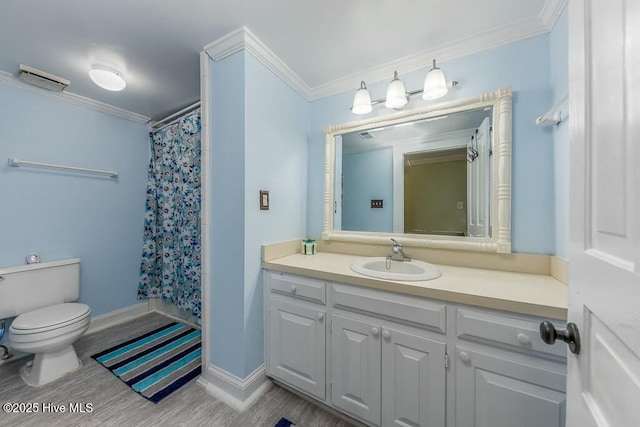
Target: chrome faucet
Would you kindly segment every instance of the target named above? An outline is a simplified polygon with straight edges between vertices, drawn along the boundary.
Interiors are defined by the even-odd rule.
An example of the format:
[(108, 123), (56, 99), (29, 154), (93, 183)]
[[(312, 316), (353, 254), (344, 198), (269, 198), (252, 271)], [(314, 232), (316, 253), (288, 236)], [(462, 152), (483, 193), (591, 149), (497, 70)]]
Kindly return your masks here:
[(392, 260), (399, 261), (410, 261), (410, 258), (405, 256), (405, 255), (403, 251), (403, 245), (399, 242), (392, 238), (391, 237), (391, 242), (392, 240), (393, 244), (391, 251), (390, 259)]

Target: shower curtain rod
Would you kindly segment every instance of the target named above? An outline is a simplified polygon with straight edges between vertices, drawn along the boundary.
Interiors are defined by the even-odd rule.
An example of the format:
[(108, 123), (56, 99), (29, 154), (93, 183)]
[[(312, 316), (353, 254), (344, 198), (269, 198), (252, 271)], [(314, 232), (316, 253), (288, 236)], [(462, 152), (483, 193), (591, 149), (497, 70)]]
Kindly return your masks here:
[[(201, 102), (197, 100), (197, 102), (182, 109), (156, 122), (151, 125), (151, 130), (158, 130), (167, 126), (175, 122), (179, 118), (192, 110), (194, 110), (200, 106)], [(168, 120), (172, 120), (162, 125), (161, 124), (168, 121)]]

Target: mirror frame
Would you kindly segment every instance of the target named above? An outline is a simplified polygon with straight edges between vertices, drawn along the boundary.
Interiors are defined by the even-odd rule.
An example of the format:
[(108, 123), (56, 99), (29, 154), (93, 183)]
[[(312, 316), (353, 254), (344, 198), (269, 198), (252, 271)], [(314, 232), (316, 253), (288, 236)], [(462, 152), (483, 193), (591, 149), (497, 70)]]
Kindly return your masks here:
[[(338, 125), (330, 125), (325, 128), (324, 212), (322, 240), (328, 240), (375, 244), (390, 244), (390, 238), (396, 238), (405, 246), (503, 253), (511, 253), (511, 163), (512, 141), (512, 87), (504, 87), (492, 92), (469, 98), (441, 103), (427, 107)], [(421, 120), (433, 117), (492, 106), (492, 125), (493, 129), (492, 148), (492, 197), (490, 211), (492, 236), (486, 237), (448, 236), (334, 230), (335, 136), (376, 127), (389, 126), (412, 120)]]

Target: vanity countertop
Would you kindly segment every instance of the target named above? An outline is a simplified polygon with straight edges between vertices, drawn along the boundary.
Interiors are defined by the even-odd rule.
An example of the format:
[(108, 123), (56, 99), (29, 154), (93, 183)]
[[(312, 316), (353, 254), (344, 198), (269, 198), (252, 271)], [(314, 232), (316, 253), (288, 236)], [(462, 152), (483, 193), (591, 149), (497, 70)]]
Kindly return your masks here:
[(548, 275), (521, 273), (435, 264), (440, 269), (442, 276), (436, 279), (425, 281), (392, 281), (368, 277), (354, 272), (350, 268), (351, 263), (362, 256), (331, 253), (319, 253), (311, 256), (298, 253), (262, 262), (263, 268), (327, 280), (458, 303), (478, 306), (518, 313), (564, 320), (567, 316), (567, 285)]

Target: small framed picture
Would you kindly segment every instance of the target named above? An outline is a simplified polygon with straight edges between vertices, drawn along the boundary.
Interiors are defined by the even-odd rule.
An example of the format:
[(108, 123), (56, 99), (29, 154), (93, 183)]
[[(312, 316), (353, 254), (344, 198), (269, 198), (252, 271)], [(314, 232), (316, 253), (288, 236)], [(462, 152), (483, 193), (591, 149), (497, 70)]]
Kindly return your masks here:
[(269, 191), (264, 190), (260, 190), (260, 210), (269, 210)]

